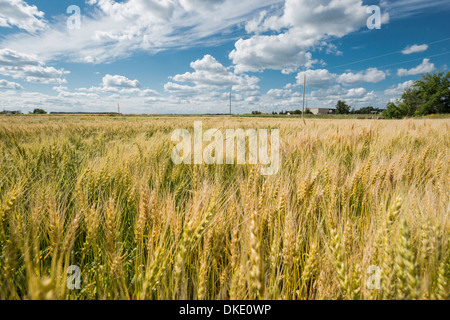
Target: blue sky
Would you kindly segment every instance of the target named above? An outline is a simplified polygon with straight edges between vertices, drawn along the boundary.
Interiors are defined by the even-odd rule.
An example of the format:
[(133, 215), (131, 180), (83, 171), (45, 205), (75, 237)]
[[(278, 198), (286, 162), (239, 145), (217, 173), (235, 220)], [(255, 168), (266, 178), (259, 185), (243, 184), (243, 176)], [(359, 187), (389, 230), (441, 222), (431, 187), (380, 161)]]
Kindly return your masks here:
[[(367, 106), (384, 107), (388, 101), (399, 99), (402, 92), (424, 73), (447, 71), (450, 54), (450, 1), (401, 0), (393, 1), (325, 0), (128, 0), (46, 1), (0, 0), (0, 109), (30, 111), (37, 107), (50, 111), (91, 111), (114, 112), (120, 102), (122, 113), (168, 114), (228, 113), (229, 92), (232, 91), (234, 113), (242, 113), (258, 110), (266, 112), (301, 109), (302, 81), (307, 74), (307, 107), (333, 107), (340, 98), (356, 108)], [(367, 21), (372, 14), (366, 10), (371, 4), (380, 7), (381, 29), (368, 29)], [(69, 29), (66, 22), (78, 20), (66, 9), (72, 5), (79, 6), (81, 15), (79, 28)]]

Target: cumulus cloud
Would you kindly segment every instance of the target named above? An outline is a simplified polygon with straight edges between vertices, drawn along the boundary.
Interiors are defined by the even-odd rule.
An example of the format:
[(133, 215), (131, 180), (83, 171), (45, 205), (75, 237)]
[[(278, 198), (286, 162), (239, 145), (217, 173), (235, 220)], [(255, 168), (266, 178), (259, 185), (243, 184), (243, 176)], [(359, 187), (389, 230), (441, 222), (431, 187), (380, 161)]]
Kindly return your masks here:
[(415, 53), (423, 52), (429, 49), (428, 45), (424, 44), (422, 45), (414, 45), (406, 47), (402, 52), (405, 55), (407, 55)]
[[(190, 65), (194, 72), (188, 72), (171, 77), (172, 82), (166, 83), (165, 90), (171, 93), (178, 94), (182, 94), (185, 89), (186, 94), (190, 94), (204, 92), (213, 92), (219, 90), (224, 90), (230, 88), (234, 91), (247, 94), (245, 96), (255, 96), (259, 95), (259, 85), (258, 87), (259, 78), (254, 76), (242, 75), (238, 75), (229, 68), (227, 68), (210, 55), (205, 55), (203, 58), (193, 62)], [(174, 82), (187, 83), (191, 83), (196, 86), (182, 84), (182, 85), (174, 83)]]
[(189, 11), (198, 10), (204, 10), (211, 11), (215, 9), (224, 3), (225, 0), (180, 0), (180, 4), (187, 10)]
[(267, 92), (267, 96), (268, 95), (275, 99), (284, 100), (289, 99), (295, 97), (299, 97), (301, 93), (297, 92), (293, 92), (292, 89), (271, 89)]
[(125, 88), (136, 88), (140, 87), (140, 84), (138, 80), (131, 80), (123, 76), (117, 75), (112, 75), (108, 74), (104, 76), (102, 80), (103, 84), (104, 87)]
[(401, 96), (404, 91), (412, 86), (413, 86), (414, 82), (413, 80), (410, 80), (391, 87), (385, 90), (384, 93), (387, 96)]
[(386, 72), (382, 71), (375, 68), (370, 68), (366, 70), (356, 73), (345, 73), (339, 76), (337, 80), (340, 83), (346, 86), (353, 86), (364, 82), (371, 83), (377, 83), (382, 81), (386, 79)]
[(307, 86), (314, 88), (323, 88), (328, 86), (336, 82), (337, 75), (332, 73), (325, 69), (318, 69), (314, 70), (309, 70), (298, 73), (297, 78), (297, 84), (303, 86), (305, 74), (307, 79)]
[(16, 27), (33, 33), (39, 30), (43, 30), (46, 26), (46, 22), (44, 19), (44, 13), (38, 10), (37, 6), (30, 5), (26, 2), (22, 0), (0, 0), (0, 27)]
[(4, 49), (0, 49), (0, 66), (9, 66), (14, 67), (26, 65), (33, 66), (38, 66), (42, 64), (42, 62), (35, 55), (25, 54), (12, 50), (6, 48)]
[(46, 59), (62, 58), (76, 62), (97, 63), (109, 62), (132, 55), (135, 51), (144, 51), (152, 54), (170, 48), (180, 48), (193, 47), (205, 44), (212, 45), (225, 42), (235, 37), (228, 31), (250, 19), (261, 9), (276, 3), (280, 4), (281, 0), (250, 0), (246, 1), (238, 0), (133, 0), (124, 1), (104, 0), (88, 0), (87, 4), (92, 7), (84, 13), (80, 30), (68, 30), (66, 26), (67, 16), (55, 17), (54, 22), (45, 30), (36, 34), (13, 34), (0, 41), (0, 46), (7, 47), (26, 53), (35, 53)]
[(85, 92), (108, 93), (112, 93), (128, 95), (133, 95), (143, 97), (150, 97), (160, 95), (157, 91), (147, 88), (141, 88), (141, 83), (137, 80), (131, 80), (124, 76), (120, 75), (112, 75), (108, 74), (103, 77), (102, 82), (102, 86), (94, 86), (90, 88), (78, 88), (78, 91)]
[[(336, 85), (325, 89), (321, 89), (311, 92), (311, 97), (322, 99), (340, 100), (351, 99), (360, 99), (365, 98), (368, 92), (365, 88), (359, 88), (345, 89), (338, 85)], [(373, 94), (373, 92), (370, 93)]]
[[(279, 16), (262, 14), (247, 24), (246, 30), (256, 34), (248, 39), (241, 39), (236, 43), (235, 48), (229, 56), (236, 65), (237, 72), (260, 71), (267, 69), (283, 70), (285, 73), (294, 72), (300, 65), (309, 66), (314, 63), (308, 50), (321, 44), (326, 44), (325, 40), (331, 37), (342, 37), (357, 30), (366, 24), (367, 18), (367, 6), (360, 0), (286, 0), (283, 13)], [(388, 14), (383, 14), (383, 21), (388, 21)], [(261, 34), (265, 32), (277, 33), (274, 35)]]
[(292, 36), (289, 32), (285, 34), (265, 36), (258, 35), (246, 40), (240, 39), (235, 44), (235, 49), (230, 53), (229, 57), (236, 66), (236, 73), (253, 72), (260, 72), (266, 69), (280, 70), (285, 74), (294, 72), (301, 64), (309, 68), (316, 62), (312, 58), (312, 54), (306, 51), (307, 47), (305, 47), (292, 41)]
[(14, 82), (10, 82), (6, 80), (2, 79), (0, 79), (0, 89), (6, 89), (17, 90), (21, 90), (24, 88), (19, 84)]
[(230, 72), (211, 55), (205, 55), (202, 59), (195, 61), (190, 64), (191, 68), (195, 70), (195, 72), (187, 72), (183, 74), (175, 75), (172, 79), (177, 82), (189, 82), (194, 83), (198, 86), (204, 86), (225, 87), (233, 85), (238, 83), (239, 77)]
[(430, 73), (436, 70), (434, 63), (430, 63), (430, 59), (424, 59), (422, 63), (416, 67), (408, 70), (406, 69), (398, 69), (397, 74), (401, 77), (421, 74)]
[[(363, 83), (377, 83), (386, 79), (386, 72), (373, 68), (369, 68), (369, 69), (357, 72), (358, 73), (348, 72), (340, 75), (338, 74), (332, 73), (325, 69), (312, 69), (298, 73), (296, 78), (297, 80), (295, 86), (303, 86), (305, 74), (307, 81), (307, 87), (316, 88), (324, 88), (334, 84), (338, 84), (339, 83), (345, 86), (354, 86)], [(293, 85), (288, 85), (287, 88), (289, 88)]]
[(0, 74), (10, 76), (15, 79), (23, 79), (28, 82), (47, 84), (56, 84), (65, 83), (64, 75), (70, 73), (69, 71), (65, 71), (62, 69), (57, 69), (53, 67), (49, 67), (45, 66), (44, 62), (34, 55), (26, 54), (5, 48), (6, 49), (0, 49)]
[(176, 95), (189, 96), (196, 95), (200, 93), (200, 91), (198, 87), (186, 85), (183, 85), (175, 83), (169, 81), (169, 82), (164, 85), (164, 89), (169, 92)]

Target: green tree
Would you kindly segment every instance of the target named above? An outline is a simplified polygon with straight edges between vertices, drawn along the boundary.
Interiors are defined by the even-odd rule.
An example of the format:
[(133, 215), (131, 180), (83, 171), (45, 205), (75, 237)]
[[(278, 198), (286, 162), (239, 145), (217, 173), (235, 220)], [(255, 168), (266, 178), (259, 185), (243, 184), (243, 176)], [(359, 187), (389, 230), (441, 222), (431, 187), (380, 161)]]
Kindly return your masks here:
[(399, 110), (403, 115), (403, 117), (411, 117), (415, 116), (419, 106), (421, 102), (421, 99), (419, 98), (418, 91), (413, 87), (409, 87), (411, 88), (406, 89), (402, 95), (402, 97), (398, 106)]
[(336, 114), (349, 114), (350, 112), (350, 106), (348, 105), (343, 101), (339, 100), (336, 106)]
[(34, 109), (33, 114), (47, 114), (47, 112), (45, 110), (37, 108), (38, 109)]
[(358, 110), (354, 110), (354, 108), (352, 112), (354, 114), (366, 114), (381, 113), (383, 110), (376, 108), (375, 108), (372, 106), (367, 106), (369, 107), (365, 107)]
[(440, 113), (450, 113), (450, 71), (445, 76), (442, 72), (435, 74), (426, 74), (419, 80), (415, 82), (416, 93), (420, 102), (417, 112), (420, 115), (424, 115)]
[(382, 112), (383, 117), (387, 118), (388, 119), (400, 119), (405, 117), (405, 115), (401, 109), (392, 102), (389, 102), (386, 107), (386, 110)]
[(438, 72), (440, 73), (422, 75), (422, 78), (414, 82), (414, 84), (403, 93), (400, 104), (398, 107), (405, 116), (421, 116), (440, 113), (450, 113), (450, 71), (445, 76), (443, 72)]

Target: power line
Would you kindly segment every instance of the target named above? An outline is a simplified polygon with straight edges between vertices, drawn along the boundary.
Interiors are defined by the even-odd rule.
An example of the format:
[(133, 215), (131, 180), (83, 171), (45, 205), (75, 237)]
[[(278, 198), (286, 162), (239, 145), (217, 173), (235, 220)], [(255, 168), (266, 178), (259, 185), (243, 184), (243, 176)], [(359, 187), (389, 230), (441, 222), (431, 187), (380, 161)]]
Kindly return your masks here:
[(414, 59), (391, 64), (378, 67), (379, 68), (384, 68), (388, 67), (402, 64), (411, 62), (418, 61), (425, 59), (431, 58), (448, 54), (450, 53), (450, 51), (449, 51), (442, 53), (428, 56), (424, 58), (418, 58)]
[[(347, 66), (356, 64), (362, 62), (364, 62), (377, 59), (380, 58), (397, 54), (402, 53), (403, 50), (400, 50), (377, 56), (359, 60), (344, 64), (336, 66), (331, 67), (329, 68), (330, 70), (333, 69)], [(439, 43), (444, 42), (450, 40), (450, 36), (449, 38), (446, 38), (435, 41), (428, 43), (423, 44), (428, 46)], [(414, 61), (419, 60), (421, 59), (415, 59), (417, 60), (412, 60)], [(432, 57), (434, 56), (429, 56)]]

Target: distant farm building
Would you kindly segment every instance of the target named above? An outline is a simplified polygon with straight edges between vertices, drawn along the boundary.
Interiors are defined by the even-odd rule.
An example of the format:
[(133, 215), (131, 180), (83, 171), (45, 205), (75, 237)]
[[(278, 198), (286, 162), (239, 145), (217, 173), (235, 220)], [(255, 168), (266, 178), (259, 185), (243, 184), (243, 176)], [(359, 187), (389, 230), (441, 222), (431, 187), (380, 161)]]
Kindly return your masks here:
[(335, 109), (325, 108), (310, 108), (309, 110), (315, 115), (320, 115), (335, 114)]

